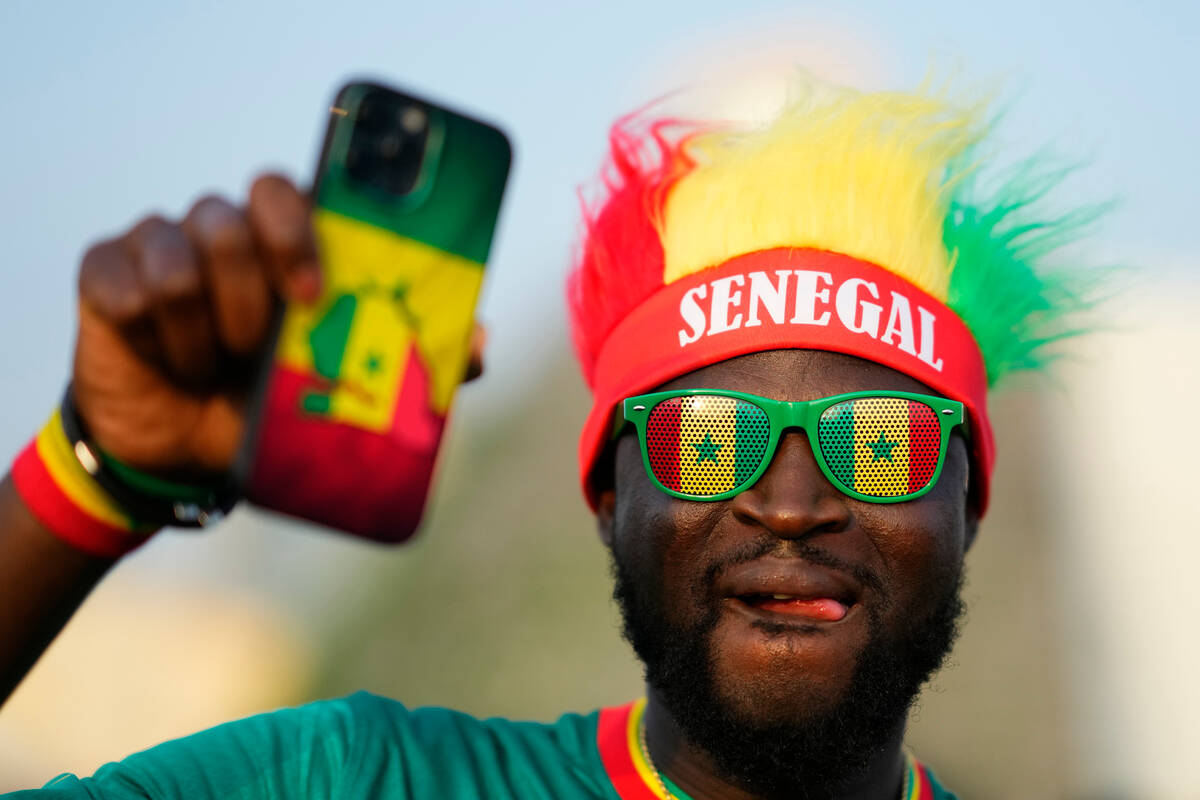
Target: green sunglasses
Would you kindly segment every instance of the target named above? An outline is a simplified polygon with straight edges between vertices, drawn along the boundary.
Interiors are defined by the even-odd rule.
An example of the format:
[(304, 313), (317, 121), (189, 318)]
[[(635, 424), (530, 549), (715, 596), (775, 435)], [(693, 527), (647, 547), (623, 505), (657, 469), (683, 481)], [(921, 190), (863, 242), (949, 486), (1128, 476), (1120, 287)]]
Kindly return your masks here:
[(727, 500), (754, 484), (767, 469), (784, 431), (797, 427), (806, 431), (816, 462), (827, 479), (846, 495), (871, 503), (892, 503), (912, 500), (926, 494), (940, 478), (951, 432), (960, 425), (966, 428), (963, 403), (939, 397), (905, 392), (863, 391), (798, 402), (779, 401), (747, 393), (710, 389), (693, 389), (645, 394), (624, 399), (622, 409), (625, 422), (635, 425), (647, 474), (662, 491), (677, 498), (701, 501)]

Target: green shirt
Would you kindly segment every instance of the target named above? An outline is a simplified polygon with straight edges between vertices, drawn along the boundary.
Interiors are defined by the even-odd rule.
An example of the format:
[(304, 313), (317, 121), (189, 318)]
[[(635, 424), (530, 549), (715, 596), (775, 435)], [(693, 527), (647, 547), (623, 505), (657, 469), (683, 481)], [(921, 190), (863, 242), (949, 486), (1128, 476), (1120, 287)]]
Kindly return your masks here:
[[(649, 800), (660, 796), (633, 734), (645, 701), (583, 715), (566, 714), (552, 724), (476, 718), (446, 708), (407, 709), (398, 702), (361, 691), (351, 696), (250, 717), (151, 748), (100, 768), (91, 779), (62, 775), (41, 789), (5, 795), (13, 800), (114, 800), (121, 798), (280, 800), (317, 798), (411, 800), (454, 800), (469, 798), (539, 800)], [(954, 800), (915, 761), (902, 800)]]

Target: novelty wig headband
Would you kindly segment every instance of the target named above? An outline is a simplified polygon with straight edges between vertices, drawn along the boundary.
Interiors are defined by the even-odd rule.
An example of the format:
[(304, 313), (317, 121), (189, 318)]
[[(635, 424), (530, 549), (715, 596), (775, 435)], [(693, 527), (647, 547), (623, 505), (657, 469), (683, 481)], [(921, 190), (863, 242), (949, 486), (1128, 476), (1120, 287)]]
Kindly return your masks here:
[(981, 513), (986, 506), (995, 448), (986, 405), (987, 388), (1007, 372), (1042, 366), (1044, 345), (1078, 330), (1070, 317), (1089, 306), (1082, 291), (1088, 275), (1052, 263), (1056, 252), (1095, 214), (1087, 209), (1049, 219), (1036, 217), (1036, 203), (1064, 174), (1027, 161), (985, 197), (975, 160), (987, 131), (981, 108), (959, 108), (940, 97), (922, 93), (863, 93), (813, 84), (765, 127), (743, 127), (631, 116), (619, 120), (610, 132), (610, 158), (602, 173), (603, 197), (584, 208), (585, 233), (567, 289), (576, 350), (595, 401), (579, 446), (584, 493), (595, 507), (592, 471), (611, 436), (619, 401), (706, 365), (751, 352), (792, 347), (836, 351), (883, 363), (968, 406), (975, 496)]

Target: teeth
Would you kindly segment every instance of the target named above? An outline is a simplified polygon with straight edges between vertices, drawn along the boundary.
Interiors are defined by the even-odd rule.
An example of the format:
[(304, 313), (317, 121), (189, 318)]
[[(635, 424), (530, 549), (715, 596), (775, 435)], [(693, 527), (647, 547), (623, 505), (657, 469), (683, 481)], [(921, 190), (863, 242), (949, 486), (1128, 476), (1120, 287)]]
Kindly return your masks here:
[(772, 597), (776, 600), (787, 600), (794, 599), (794, 597), (790, 595), (784, 594), (773, 594)]

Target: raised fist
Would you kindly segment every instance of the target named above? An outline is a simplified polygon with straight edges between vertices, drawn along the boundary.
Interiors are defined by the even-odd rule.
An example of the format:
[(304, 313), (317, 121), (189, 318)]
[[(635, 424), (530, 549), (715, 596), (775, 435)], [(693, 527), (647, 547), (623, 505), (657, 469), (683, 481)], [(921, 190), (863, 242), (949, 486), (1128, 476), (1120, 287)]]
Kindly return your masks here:
[(79, 322), (72, 382), (79, 411), (97, 444), (120, 460), (138, 468), (171, 472), (219, 473), (229, 470), (243, 434), (247, 398), (253, 383), (253, 367), (267, 342), (273, 311), (281, 299), (309, 303), (320, 294), (320, 277), (308, 199), (289, 180), (276, 174), (256, 178), (242, 208), (219, 197), (202, 198), (179, 223), (151, 215), (121, 236), (94, 245), (84, 255), (79, 276)]

